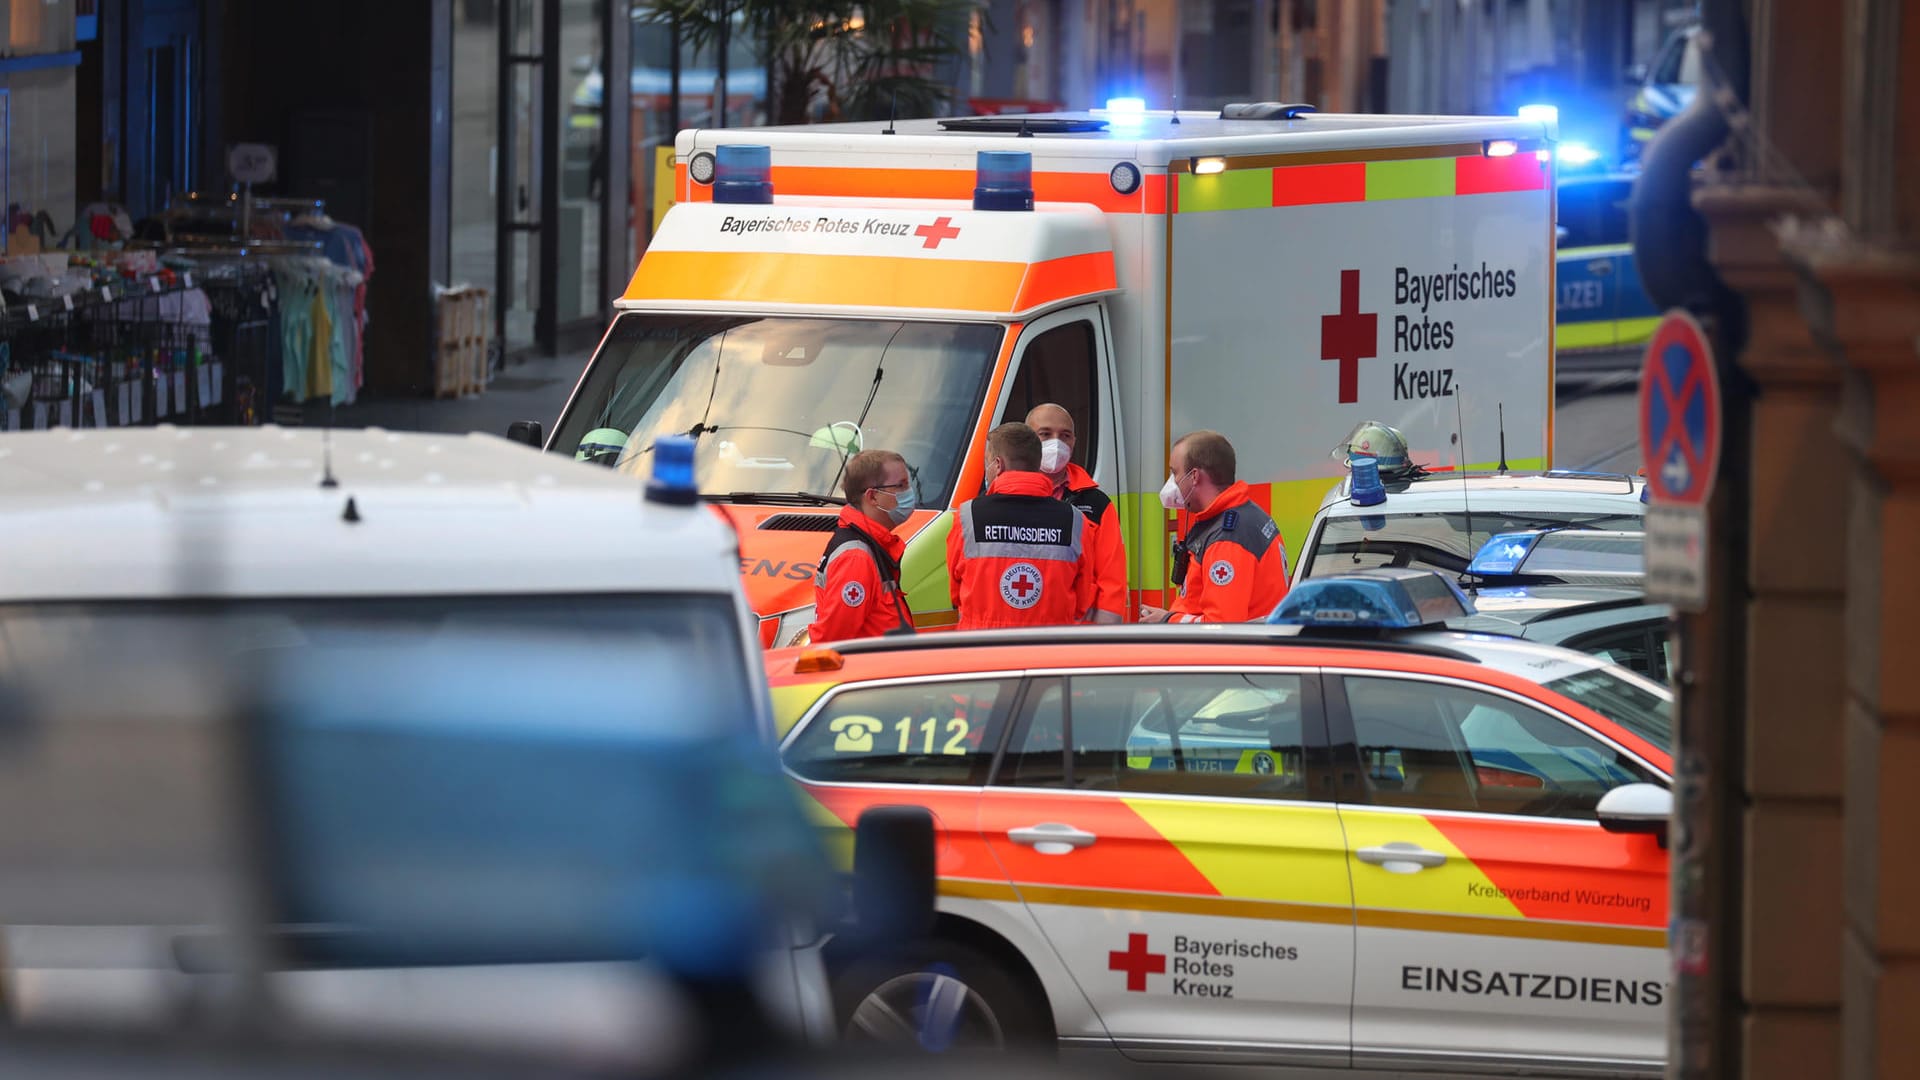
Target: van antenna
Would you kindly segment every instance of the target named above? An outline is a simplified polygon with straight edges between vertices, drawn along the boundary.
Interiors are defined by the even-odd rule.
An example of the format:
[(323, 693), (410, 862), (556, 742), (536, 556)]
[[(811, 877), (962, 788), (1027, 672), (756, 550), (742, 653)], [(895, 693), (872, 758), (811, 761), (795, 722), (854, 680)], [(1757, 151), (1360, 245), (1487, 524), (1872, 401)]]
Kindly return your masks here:
[(1508, 474), (1509, 468), (1506, 457), (1506, 450), (1504, 430), (1504, 403), (1497, 403), (1498, 415), (1499, 447), (1499, 460), (1497, 468), (1497, 472), (1502, 475)]
[(1179, 117), (1178, 98), (1177, 94), (1172, 97), (1172, 112), (1170, 124), (1174, 125), (1178, 125), (1182, 122)]
[[(1454, 391), (1456, 407), (1456, 432), (1454, 438), (1456, 447), (1458, 468), (1462, 482), (1462, 502), (1465, 520), (1469, 565), (1476, 552), (1471, 509), (1470, 505), (1468, 475), (1469, 469), (1464, 440), (1463, 414), (1461, 405), (1462, 389), (1456, 384)], [(1468, 591), (1477, 591), (1475, 584), (1466, 584)], [(1462, 579), (1468, 578), (1463, 572)]]
[(890, 135), (896, 134), (895, 126), (897, 111), (897, 86), (890, 95), (889, 126), (881, 134)]

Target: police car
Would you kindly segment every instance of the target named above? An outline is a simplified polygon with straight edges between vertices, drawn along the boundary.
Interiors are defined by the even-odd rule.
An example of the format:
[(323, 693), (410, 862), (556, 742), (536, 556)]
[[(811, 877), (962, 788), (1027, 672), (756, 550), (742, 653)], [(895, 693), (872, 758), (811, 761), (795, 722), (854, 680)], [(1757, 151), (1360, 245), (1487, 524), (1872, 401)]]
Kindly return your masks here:
[(1565, 175), (1557, 182), (1556, 311), (1555, 344), (1559, 352), (1623, 350), (1642, 345), (1657, 329), (1661, 313), (1646, 292), (1629, 235), (1628, 209), (1635, 173), (1611, 172), (1588, 175)]
[(1460, 574), (1493, 536), (1537, 529), (1640, 530), (1645, 511), (1643, 479), (1621, 475), (1566, 471), (1477, 473), (1427, 472), (1412, 463), (1399, 432), (1375, 421), (1361, 424), (1334, 453), (1346, 456), (1353, 470), (1325, 494), (1311, 523), (1294, 575), (1297, 580), (1371, 567), (1412, 567)]
[[(520, 1036), (609, 1061), (653, 1063), (681, 1037), (657, 1005), (673, 942), (705, 940), (675, 919), (705, 914), (731, 927), (721, 940), (751, 945), (752, 1000), (784, 1031), (827, 1037), (832, 1020), (821, 954), (825, 923), (780, 922), (757, 904), (753, 866), (783, 867), (777, 895), (800, 897), (806, 866), (774, 858), (783, 820), (813, 852), (823, 888), (833, 881), (770, 756), (771, 713), (730, 529), (694, 503), (691, 444), (661, 444), (651, 484), (569, 465), (500, 439), (338, 430), (160, 429), (25, 433), (0, 438), (0, 692), (18, 692), (34, 711), (0, 705), (15, 735), (6, 756), (0, 992), (16, 1023), (166, 1023), (231, 1007), (235, 899), (271, 897), (277, 954), (302, 970), (278, 972), (274, 988), (289, 1021), (396, 1035), (420, 1026), (480, 1047)], [(264, 727), (241, 741), (263, 804), (234, 806), (230, 715), (258, 715)], [(245, 820), (272, 838), (269, 882), (252, 887), (230, 823)], [(750, 782), (717, 764), (761, 749), (777, 806), (745, 799)], [(750, 844), (767, 858), (727, 860)]]
[(1385, 568), (1297, 583), (1270, 626), (1094, 627), (866, 640), (767, 655), (784, 762), (830, 840), (874, 802), (909, 798), (933, 811), (939, 833), (940, 912), (934, 932), (914, 953), (883, 963), (833, 964), (840, 1019), (848, 1038), (996, 1046), (1036, 1041), (1117, 1060), (1394, 1069), (1658, 1074), (1664, 1052), (1671, 699), (1665, 689), (1583, 653), (1437, 627), (1469, 608), (1444, 574)]
[(1558, 528), (1493, 536), (1476, 556), (1461, 580), (1471, 588), (1476, 614), (1448, 621), (1451, 628), (1505, 634), (1590, 653), (1664, 685), (1672, 669), (1671, 606), (1648, 600), (1644, 593), (1644, 533)]

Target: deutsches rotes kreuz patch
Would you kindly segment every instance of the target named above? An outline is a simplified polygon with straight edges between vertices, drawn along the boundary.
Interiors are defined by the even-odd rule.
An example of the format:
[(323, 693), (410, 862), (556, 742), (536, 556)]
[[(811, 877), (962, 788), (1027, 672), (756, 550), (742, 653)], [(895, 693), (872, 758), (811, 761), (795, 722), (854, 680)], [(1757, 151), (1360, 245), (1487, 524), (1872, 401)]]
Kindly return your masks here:
[(1224, 586), (1232, 582), (1235, 572), (1231, 563), (1225, 560), (1220, 560), (1211, 564), (1208, 571), (1209, 579), (1217, 586)]
[(1042, 591), (1042, 579), (1038, 569), (1030, 563), (1020, 562), (1012, 565), (1003, 573), (1000, 583), (1000, 588), (1004, 601), (1012, 607), (1025, 610), (1032, 607), (1039, 602)]
[(849, 607), (860, 607), (865, 600), (865, 590), (859, 582), (848, 582), (843, 588), (842, 594), (845, 605)]

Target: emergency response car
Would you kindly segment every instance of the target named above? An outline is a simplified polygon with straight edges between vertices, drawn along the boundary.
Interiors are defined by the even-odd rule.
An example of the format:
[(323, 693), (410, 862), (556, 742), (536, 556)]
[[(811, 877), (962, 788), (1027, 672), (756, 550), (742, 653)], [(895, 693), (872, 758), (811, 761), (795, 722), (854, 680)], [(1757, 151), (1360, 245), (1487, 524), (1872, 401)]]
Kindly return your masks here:
[(1365, 477), (1349, 476), (1327, 491), (1305, 539), (1297, 579), (1378, 566), (1426, 568), (1460, 575), (1495, 535), (1543, 529), (1641, 530), (1646, 508), (1641, 477), (1573, 472), (1465, 474), (1433, 471), (1376, 485), (1369, 494)]
[[(690, 445), (662, 443), (651, 485), (567, 465), (494, 437), (163, 426), (149, 430), (24, 433), (0, 438), (0, 690), (24, 694), (38, 712), (5, 711), (17, 739), (6, 754), (2, 998), (16, 1023), (168, 1023), (231, 996), (229, 949), (212, 929), (236, 910), (233, 820), (275, 831), (273, 898), (289, 927), (280, 950), (304, 970), (281, 973), (274, 990), (290, 1021), (394, 1033), (445, 1024), (461, 1004), (472, 1041), (522, 1035), (613, 1060), (656, 1060), (673, 1045), (634, 1002), (657, 1001), (661, 966), (630, 962), (681, 872), (711, 874), (696, 910), (741, 878), (696, 837), (777, 846), (782, 819), (746, 816), (743, 778), (705, 812), (691, 783), (733, 746), (769, 746), (770, 706), (729, 528), (695, 505)], [(832, 1025), (821, 953), (827, 926), (765, 922), (752, 993), (783, 1030), (825, 1037)], [(258, 738), (259, 789), (279, 813), (243, 813), (221, 799), (233, 787), (224, 713), (252, 689), (272, 700), (275, 725)], [(333, 916), (418, 914), (431, 909), (396, 945)], [(136, 692), (99, 703), (86, 695), (125, 676)], [(655, 684), (614, 695), (593, 692), (646, 672)], [(83, 708), (120, 709), (108, 723), (65, 722)], [(814, 840), (788, 803), (786, 821), (804, 844)], [(789, 868), (780, 888), (798, 896), (803, 873)], [(771, 762), (766, 771), (778, 802), (789, 793)], [(631, 794), (634, 783), (658, 785), (659, 798)], [(683, 844), (647, 841), (643, 825)]]
[(1006, 1044), (1031, 1039), (1143, 1061), (1528, 1072), (1659, 1073), (1665, 1044), (1667, 867), (1663, 830), (1670, 809), (1671, 699), (1665, 689), (1583, 654), (1491, 636), (1417, 629), (1463, 611), (1457, 589), (1432, 572), (1376, 570), (1300, 583), (1280, 610), (1285, 626), (1113, 627), (876, 639), (768, 654), (784, 761), (831, 839), (872, 802), (909, 797), (933, 810), (939, 831), (940, 914), (935, 934), (911, 957), (836, 969), (836, 996), (849, 1036)]
[(1665, 685), (1672, 667), (1671, 606), (1648, 600), (1644, 586), (1644, 533), (1561, 528), (1495, 535), (1474, 558), (1460, 580), (1470, 588), (1477, 613), (1448, 622), (1453, 629), (1506, 634), (1590, 653)]
[(1450, 456), (1456, 417), (1490, 431), (1502, 406), (1517, 465), (1550, 465), (1554, 312), (1553, 130), (1540, 120), (1316, 114), (1306, 106), (1232, 105), (1218, 113), (1125, 110), (681, 133), (676, 146), (678, 193), (617, 307), (618, 314), (545, 445), (557, 452), (638, 467), (661, 434), (696, 436), (702, 487), (741, 531), (741, 570), (768, 644), (787, 644), (812, 621), (813, 571), (831, 529), (844, 457), (862, 447), (900, 451), (912, 467), (919, 510), (904, 526), (903, 586), (920, 627), (953, 624), (943, 546), (952, 508), (980, 490), (985, 432), (1043, 402), (1063, 404), (1078, 423), (1077, 460), (1120, 505), (1134, 602), (1167, 606), (1171, 520), (1155, 496), (1166, 478), (1171, 439), (1196, 428), (1220, 430), (1235, 443), (1241, 477), (1295, 545), (1336, 469), (1323, 450), (1365, 415), (1399, 424), (1424, 462), (1489, 467)]

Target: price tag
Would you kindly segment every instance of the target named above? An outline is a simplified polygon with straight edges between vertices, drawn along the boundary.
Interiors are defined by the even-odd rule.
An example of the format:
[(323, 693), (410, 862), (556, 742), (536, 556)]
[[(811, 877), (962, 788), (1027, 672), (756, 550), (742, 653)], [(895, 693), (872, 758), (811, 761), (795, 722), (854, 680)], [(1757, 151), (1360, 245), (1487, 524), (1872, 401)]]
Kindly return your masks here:
[(224, 389), (224, 362), (215, 361), (211, 366), (212, 395), (209, 403), (215, 405), (222, 404)]
[(106, 402), (106, 394), (104, 390), (96, 389), (91, 392), (90, 399), (92, 416), (90, 426), (96, 428), (104, 428), (108, 426)]
[(156, 412), (156, 419), (165, 419), (169, 414), (169, 381), (164, 373), (157, 373), (156, 378), (155, 390)]
[(117, 416), (119, 425), (126, 425), (133, 422), (132, 412), (133, 408), (133, 384), (123, 381), (117, 388)]
[(73, 312), (74, 306), (71, 294), (62, 295), (62, 299), (64, 306), (65, 312)]
[(174, 407), (178, 410), (184, 412), (189, 410), (186, 371), (177, 370), (172, 373)]
[(161, 292), (161, 282), (157, 275), (148, 278), (152, 292), (157, 293)]
[(102, 286), (100, 290), (101, 296), (103, 301), (110, 304), (113, 300), (111, 289), (107, 286)]
[(203, 407), (213, 404), (215, 399), (212, 387), (211, 371), (209, 365), (203, 364), (196, 369), (197, 400)]
[(27, 305), (28, 316), (30, 321), (37, 321), (39, 317), (37, 306), (33, 304)]

